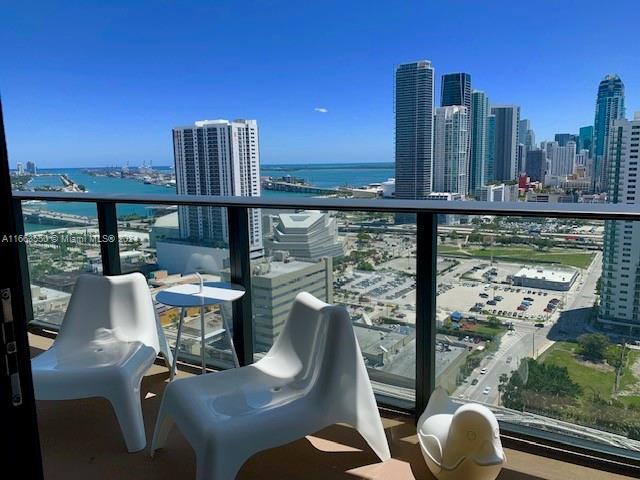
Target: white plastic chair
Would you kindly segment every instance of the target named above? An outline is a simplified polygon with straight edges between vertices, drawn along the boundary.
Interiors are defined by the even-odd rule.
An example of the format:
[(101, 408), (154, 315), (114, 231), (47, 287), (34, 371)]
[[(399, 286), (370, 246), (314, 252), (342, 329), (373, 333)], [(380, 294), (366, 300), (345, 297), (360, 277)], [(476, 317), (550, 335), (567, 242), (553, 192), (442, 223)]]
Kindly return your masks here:
[(245, 461), (254, 453), (291, 442), (335, 423), (346, 423), (354, 426), (382, 461), (389, 459), (390, 453), (372, 389), (348, 313), (344, 308), (326, 304), (307, 293), (299, 293), (296, 298), (282, 331), (267, 355), (255, 364), (241, 368), (176, 380), (167, 386), (158, 416), (150, 453), (164, 445), (171, 427), (175, 423), (195, 450), (197, 461), (197, 479), (232, 480)]
[(32, 369), (36, 400), (61, 400), (94, 397), (103, 397), (109, 400), (115, 411), (129, 452), (139, 451), (147, 445), (141, 407), (140, 388), (142, 377), (154, 361), (158, 352), (162, 351), (167, 366), (171, 365), (172, 356), (157, 318), (150, 293), (144, 276), (140, 272), (118, 276), (79, 275), (58, 335), (51, 348), (32, 359)]

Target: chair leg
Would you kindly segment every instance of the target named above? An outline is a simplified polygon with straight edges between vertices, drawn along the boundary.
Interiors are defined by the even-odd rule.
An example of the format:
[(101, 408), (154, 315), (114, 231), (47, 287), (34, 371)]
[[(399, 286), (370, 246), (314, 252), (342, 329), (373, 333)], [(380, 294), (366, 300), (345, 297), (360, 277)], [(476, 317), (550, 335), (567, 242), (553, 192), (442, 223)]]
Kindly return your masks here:
[(246, 460), (246, 458), (241, 450), (237, 449), (230, 449), (222, 451), (219, 448), (214, 451), (210, 448), (204, 448), (196, 452), (196, 480), (234, 480), (237, 474)]
[(154, 431), (151, 447), (151, 456), (153, 456), (156, 450), (163, 448), (167, 441), (168, 435), (174, 424), (174, 422), (170, 415), (165, 412), (164, 405), (161, 405)]
[(146, 447), (146, 437), (140, 397), (140, 389), (127, 388), (123, 386), (119, 391), (113, 394), (108, 398), (115, 412), (124, 438), (127, 449), (130, 453), (140, 451)]

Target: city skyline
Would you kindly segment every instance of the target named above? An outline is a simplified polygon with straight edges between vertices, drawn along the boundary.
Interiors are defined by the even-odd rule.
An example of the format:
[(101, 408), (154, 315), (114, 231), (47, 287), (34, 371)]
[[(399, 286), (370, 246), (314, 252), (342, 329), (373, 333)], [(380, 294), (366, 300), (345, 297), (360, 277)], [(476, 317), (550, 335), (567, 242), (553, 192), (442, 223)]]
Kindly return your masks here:
[[(496, 104), (519, 104), (523, 118), (532, 120), (538, 139), (552, 139), (556, 132), (573, 132), (592, 123), (595, 86), (607, 73), (617, 73), (626, 82), (628, 111), (640, 105), (640, 81), (632, 47), (632, 19), (622, 16), (615, 21), (601, 18), (596, 9), (552, 5), (557, 15), (569, 14), (576, 22), (513, 42), (508, 40), (533, 24), (535, 17), (523, 6), (498, 1), (490, 6), (469, 4), (462, 15), (455, 5), (422, 5), (366, 6), (371, 14), (355, 23), (357, 8), (346, 12), (312, 6), (284, 8), (277, 20), (266, 16), (266, 8), (258, 4), (240, 18), (229, 3), (180, 9), (167, 4), (149, 9), (143, 4), (129, 8), (107, 5), (70, 9), (65, 6), (30, 8), (16, 4), (6, 8), (1, 31), (3, 63), (12, 67), (3, 72), (0, 83), (6, 110), (11, 163), (34, 161), (42, 167), (136, 165), (146, 160), (158, 165), (171, 165), (171, 150), (166, 138), (171, 127), (199, 118), (257, 118), (262, 124), (263, 164), (393, 162), (393, 70), (396, 65), (418, 58), (429, 58), (435, 67), (435, 102), (439, 105), (440, 75), (464, 71), (472, 74), (474, 87), (486, 91)], [(232, 41), (251, 50), (251, 62), (235, 62), (235, 49), (216, 49), (217, 45)], [(477, 27), (485, 19), (503, 19), (496, 36), (477, 35)], [(216, 84), (213, 90), (184, 97), (185, 86), (206, 79)], [(473, 28), (459, 28), (459, 42), (450, 42), (451, 17)], [(575, 55), (554, 62), (554, 54), (560, 46), (573, 49)], [(432, 19), (429, 31), (411, 26), (415, 17)], [(186, 32), (184, 18), (195, 10), (200, 19)], [(34, 126), (39, 125), (41, 142), (30, 142)], [(554, 85), (551, 89), (546, 76), (532, 73), (553, 71)], [(336, 26), (328, 39), (323, 36), (328, 23)], [(513, 52), (532, 51), (526, 62)], [(473, 39), (474, 51), (462, 47)], [(122, 49), (123, 41), (136, 48)], [(596, 27), (602, 36), (590, 36)], [(199, 45), (192, 53), (187, 45)], [(512, 78), (504, 72), (520, 72)], [(175, 25), (175, 30), (157, 27)]]

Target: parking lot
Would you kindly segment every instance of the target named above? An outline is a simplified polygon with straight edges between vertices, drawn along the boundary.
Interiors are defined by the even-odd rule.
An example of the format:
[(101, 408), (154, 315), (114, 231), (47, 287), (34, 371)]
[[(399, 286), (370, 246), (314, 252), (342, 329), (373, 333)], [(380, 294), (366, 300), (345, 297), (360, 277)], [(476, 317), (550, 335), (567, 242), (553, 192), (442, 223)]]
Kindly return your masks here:
[[(455, 280), (438, 284), (437, 289), (437, 306), (441, 319), (454, 311), (458, 311), (466, 316), (473, 316), (484, 311), (504, 319), (522, 319), (536, 321), (545, 321), (549, 319), (562, 307), (562, 303), (565, 299), (566, 292), (562, 292), (524, 287), (516, 287), (502, 283), (507, 281), (508, 277), (519, 270), (520, 266), (516, 264), (498, 263), (491, 265), (484, 263), (471, 270), (461, 273)], [(557, 304), (552, 308), (548, 308), (550, 303)]]
[(362, 295), (369, 297), (373, 300), (388, 300), (400, 304), (410, 304), (414, 303), (415, 281), (414, 277), (405, 275), (398, 272), (365, 272), (359, 271), (346, 276), (336, 283), (341, 287), (348, 290), (355, 291)]

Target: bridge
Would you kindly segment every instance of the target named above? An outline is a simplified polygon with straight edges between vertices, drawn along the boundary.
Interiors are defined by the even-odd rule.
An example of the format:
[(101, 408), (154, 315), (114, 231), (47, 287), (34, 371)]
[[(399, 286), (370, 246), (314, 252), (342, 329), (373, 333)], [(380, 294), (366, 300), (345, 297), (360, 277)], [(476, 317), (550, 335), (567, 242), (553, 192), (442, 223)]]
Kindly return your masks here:
[(262, 187), (266, 190), (283, 191), (287, 192), (302, 193), (321, 195), (331, 195), (341, 192), (338, 189), (317, 187), (305, 184), (293, 183), (288, 182), (263, 179), (262, 182)]
[(69, 214), (42, 209), (32, 208), (26, 207), (28, 208), (23, 208), (23, 216), (25, 223), (40, 224), (65, 227), (82, 226), (95, 226), (97, 223), (97, 219), (91, 217)]

